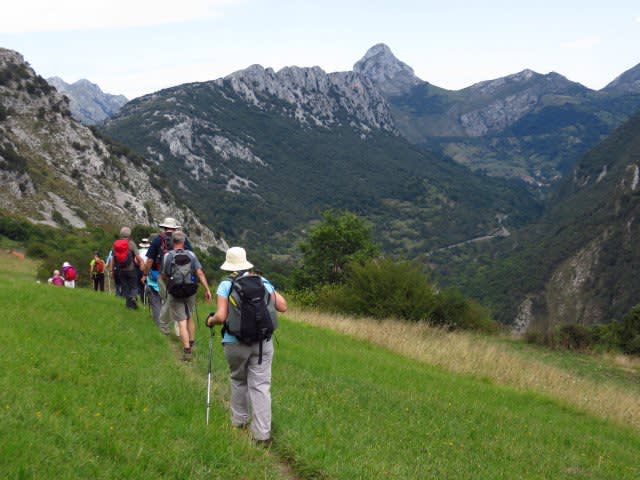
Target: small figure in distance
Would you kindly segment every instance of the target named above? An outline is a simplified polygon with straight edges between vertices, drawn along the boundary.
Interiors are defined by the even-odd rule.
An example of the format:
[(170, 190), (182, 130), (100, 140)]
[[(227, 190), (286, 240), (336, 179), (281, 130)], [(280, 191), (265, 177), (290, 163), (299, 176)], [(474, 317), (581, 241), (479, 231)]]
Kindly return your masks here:
[(134, 309), (138, 308), (136, 299), (138, 291), (135, 264), (142, 265), (143, 261), (138, 252), (137, 246), (131, 238), (131, 229), (128, 227), (122, 227), (120, 231), (120, 239), (116, 240), (113, 245), (113, 254), (112, 271), (117, 267), (119, 271), (120, 282), (122, 287), (122, 293), (125, 298), (125, 304), (127, 308)]
[(89, 272), (91, 277), (93, 281), (94, 291), (99, 291), (104, 292), (105, 276), (105, 269), (106, 265), (104, 260), (100, 256), (99, 252), (96, 251), (93, 258), (90, 263), (90, 267)]
[(56, 269), (56, 270), (53, 271), (53, 276), (48, 279), (48, 283), (55, 286), (64, 286), (64, 280), (62, 276), (60, 275), (60, 271)]
[(75, 281), (77, 277), (77, 273), (75, 267), (68, 262), (64, 262), (62, 268), (62, 276), (64, 280), (64, 286), (67, 288), (75, 288)]

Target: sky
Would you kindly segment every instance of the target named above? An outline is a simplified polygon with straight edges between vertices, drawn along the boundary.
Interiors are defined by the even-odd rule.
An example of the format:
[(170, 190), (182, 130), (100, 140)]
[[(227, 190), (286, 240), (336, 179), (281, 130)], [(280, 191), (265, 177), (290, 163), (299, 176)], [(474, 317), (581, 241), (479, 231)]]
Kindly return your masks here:
[(17, 50), (42, 77), (58, 76), (70, 84), (84, 77), (100, 86), (103, 91), (133, 98), (179, 84), (217, 79), (256, 63), (277, 70), (285, 66), (320, 67), (328, 72), (347, 71), (375, 44), (386, 43), (397, 58), (412, 67), (418, 77), (442, 88), (457, 90), (484, 80), (490, 80), (529, 69), (545, 74), (554, 71), (595, 90), (602, 88), (617, 76), (640, 63), (640, 0), (554, 0), (505, 1), (359, 0), (108, 0), (21, 0), (4, 3), (0, 12), (0, 47)]

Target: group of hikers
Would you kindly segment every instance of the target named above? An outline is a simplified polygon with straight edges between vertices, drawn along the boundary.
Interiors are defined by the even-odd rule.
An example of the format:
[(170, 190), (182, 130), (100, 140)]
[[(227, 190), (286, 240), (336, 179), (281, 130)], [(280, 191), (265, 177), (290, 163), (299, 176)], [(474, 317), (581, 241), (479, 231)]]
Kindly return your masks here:
[[(261, 444), (268, 444), (271, 439), (271, 372), (274, 350), (271, 338), (277, 326), (277, 312), (286, 312), (287, 301), (248, 259), (243, 247), (232, 247), (227, 250), (225, 261), (219, 268), (229, 274), (217, 287), (216, 311), (207, 315), (205, 322), (209, 328), (222, 324), (222, 343), (230, 374), (231, 392), (231, 421), (233, 426), (240, 429), (250, 428), (253, 440)], [(132, 309), (138, 308), (137, 297), (145, 298), (154, 322), (164, 335), (170, 335), (172, 322), (182, 344), (182, 360), (192, 361), (195, 342), (196, 325), (195, 320), (197, 289), (202, 286), (206, 303), (211, 302), (212, 296), (203, 268), (188, 239), (174, 218), (167, 217), (159, 225), (162, 231), (136, 245), (130, 227), (122, 227), (106, 261), (96, 252), (90, 263), (89, 271), (95, 291), (104, 291), (105, 274), (111, 274), (116, 285), (116, 293), (125, 298), (125, 307)], [(65, 261), (62, 274), (57, 269), (48, 283), (58, 284), (58, 277), (63, 278), (63, 285), (74, 288), (66, 282), (75, 282), (75, 268), (72, 281), (64, 278), (65, 268), (72, 267)], [(139, 286), (144, 286), (142, 295)]]

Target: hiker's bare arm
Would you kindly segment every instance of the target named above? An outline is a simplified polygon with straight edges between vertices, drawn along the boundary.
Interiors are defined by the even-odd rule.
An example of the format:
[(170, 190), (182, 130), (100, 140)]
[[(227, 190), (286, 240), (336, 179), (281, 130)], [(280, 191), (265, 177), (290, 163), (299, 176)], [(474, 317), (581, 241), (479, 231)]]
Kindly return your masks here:
[(153, 264), (153, 259), (149, 258), (147, 258), (143, 268), (142, 269), (144, 274), (147, 276)]
[(223, 324), (226, 320), (228, 315), (228, 300), (226, 297), (218, 296), (217, 299), (217, 310), (213, 316), (208, 318), (207, 321), (209, 325), (219, 324)]
[(210, 302), (212, 298), (211, 294), (206, 277), (203, 270), (199, 268), (196, 272), (199, 279), (202, 285), (204, 286), (205, 290), (205, 299), (208, 303)]
[(286, 312), (287, 308), (287, 304), (286, 300), (281, 294), (276, 291), (275, 292), (275, 307), (278, 312), (282, 312), (282, 313)]

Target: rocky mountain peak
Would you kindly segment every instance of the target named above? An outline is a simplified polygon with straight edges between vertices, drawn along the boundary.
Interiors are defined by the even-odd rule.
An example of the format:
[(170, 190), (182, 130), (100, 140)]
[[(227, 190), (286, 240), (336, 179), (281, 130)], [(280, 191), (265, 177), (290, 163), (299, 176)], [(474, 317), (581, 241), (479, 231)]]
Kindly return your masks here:
[(282, 68), (278, 71), (258, 65), (253, 65), (243, 70), (238, 71), (214, 82), (221, 87), (229, 87), (246, 101), (262, 109), (272, 108), (274, 99), (285, 102), (285, 114), (306, 125), (328, 127), (347, 124), (365, 133), (372, 129), (381, 129), (396, 133), (391, 115), (385, 100), (367, 77), (355, 72), (345, 72), (327, 73), (319, 67), (304, 68), (295, 66)]
[(372, 47), (365, 53), (364, 57), (355, 64), (353, 68), (355, 72), (359, 73), (367, 77), (386, 95), (397, 95), (406, 93), (414, 86), (424, 82), (417, 77), (411, 67), (397, 59), (388, 46), (381, 43)]
[(617, 77), (610, 83), (604, 87), (603, 91), (619, 93), (640, 93), (640, 63), (634, 67), (626, 71)]
[(48, 83), (53, 86), (61, 93), (65, 94), (70, 100), (70, 109), (73, 117), (77, 120), (87, 125), (93, 125), (101, 123), (117, 114), (124, 104), (128, 101), (126, 97), (122, 95), (114, 95), (103, 92), (101, 88), (96, 84), (86, 79), (81, 79), (71, 84), (68, 83), (59, 77), (52, 77), (47, 79)]

